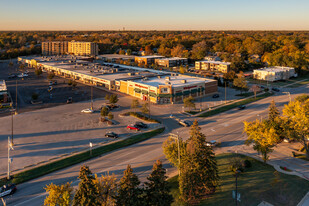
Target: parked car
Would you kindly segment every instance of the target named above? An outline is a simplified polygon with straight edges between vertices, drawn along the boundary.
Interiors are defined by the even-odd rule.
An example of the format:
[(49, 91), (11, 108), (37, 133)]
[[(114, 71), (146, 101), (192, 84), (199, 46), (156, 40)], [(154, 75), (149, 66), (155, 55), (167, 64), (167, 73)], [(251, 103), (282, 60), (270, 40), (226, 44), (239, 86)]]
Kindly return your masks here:
[(281, 91), (277, 88), (272, 88), (272, 90), (276, 92), (280, 92)]
[(127, 129), (131, 130), (140, 131), (140, 127), (139, 129), (136, 125), (129, 125), (128, 124)]
[(7, 77), (10, 79), (16, 78), (18, 76), (14, 74), (11, 74)]
[(69, 97), (67, 100), (67, 104), (69, 104), (73, 102), (72, 99), (72, 97)]
[(53, 85), (53, 82), (51, 81), (50, 80), (49, 85)]
[(118, 134), (117, 134), (113, 132), (109, 132), (105, 134), (105, 137), (114, 138), (118, 138)]
[(53, 85), (57, 85), (57, 81), (55, 81), (54, 80)]
[(142, 122), (136, 122), (135, 125), (136, 126), (139, 128), (147, 128), (148, 126), (148, 125)]
[(16, 192), (17, 188), (15, 184), (6, 184), (8, 185), (3, 185), (0, 189), (0, 198), (5, 196), (10, 195)]
[(28, 74), (30, 72), (27, 70), (23, 73)]
[(184, 120), (180, 120), (179, 123), (181, 125), (185, 127), (190, 127), (191, 125), (192, 124), (188, 121)]
[(95, 112), (91, 109), (88, 108), (81, 111), (83, 113), (91, 113)]
[(29, 76), (27, 75), (29, 74), (22, 73), (16, 76), (20, 78), (21, 78)]
[(246, 106), (245, 105), (241, 105), (237, 108), (240, 110), (242, 110), (246, 108)]
[(219, 94), (215, 94), (211, 97), (215, 98), (219, 98)]
[(217, 141), (216, 140), (212, 140), (208, 142), (207, 141), (206, 145), (209, 146), (213, 147), (217, 145)]

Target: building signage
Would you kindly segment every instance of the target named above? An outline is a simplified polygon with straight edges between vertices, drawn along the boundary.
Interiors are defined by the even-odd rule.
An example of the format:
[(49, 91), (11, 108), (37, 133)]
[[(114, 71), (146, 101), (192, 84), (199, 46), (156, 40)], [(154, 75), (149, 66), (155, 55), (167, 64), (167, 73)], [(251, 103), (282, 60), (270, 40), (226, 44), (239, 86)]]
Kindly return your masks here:
[(149, 88), (138, 84), (135, 84), (135, 87), (144, 88), (144, 89), (148, 89)]
[(184, 87), (184, 90), (194, 88), (198, 86), (196, 85), (192, 86)]

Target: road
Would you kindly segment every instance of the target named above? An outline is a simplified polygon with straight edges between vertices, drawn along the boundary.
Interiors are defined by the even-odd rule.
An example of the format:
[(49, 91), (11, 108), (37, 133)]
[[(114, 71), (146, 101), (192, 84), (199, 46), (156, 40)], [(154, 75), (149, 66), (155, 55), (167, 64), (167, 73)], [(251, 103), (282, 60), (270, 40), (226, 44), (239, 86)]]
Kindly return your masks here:
[[(168, 107), (157, 106), (153, 106), (152, 111), (156, 117), (160, 118), (166, 127), (166, 131), (163, 134), (132, 146), (121, 149), (89, 161), (50, 174), (22, 184), (18, 185), (18, 192), (12, 196), (6, 198), (8, 205), (42, 205), (46, 194), (43, 188), (52, 182), (58, 184), (70, 182), (74, 185), (78, 185), (77, 177), (80, 166), (84, 164), (89, 166), (93, 173), (102, 174), (106, 172), (113, 173), (117, 175), (121, 175), (127, 164), (131, 164), (135, 172), (143, 182), (149, 173), (155, 160), (159, 159), (163, 160), (164, 166), (170, 172), (174, 170), (168, 163), (162, 153), (162, 144), (167, 137), (169, 132), (178, 133), (185, 140), (188, 136), (188, 128), (180, 127), (177, 122), (169, 117)], [(221, 148), (216, 149), (216, 153), (229, 152), (233, 152), (238, 151), (254, 155), (255, 153), (251, 148), (243, 144), (246, 137), (242, 132), (244, 120), (251, 121), (261, 117), (266, 118), (268, 111), (268, 107), (271, 100), (274, 99), (279, 107), (288, 102), (289, 98), (286, 94), (279, 93), (274, 96), (249, 104), (246, 109), (240, 111), (236, 109), (231, 110), (212, 117), (204, 118), (198, 118), (179, 115), (188, 120), (198, 119), (203, 133), (206, 134), (208, 140), (214, 139), (222, 142)], [(270, 162), (282, 165), (287, 164), (292, 169), (309, 176), (309, 166), (307, 162), (291, 158), (284, 145), (279, 145), (271, 156)], [(290, 91), (292, 98), (301, 93), (308, 93), (309, 89), (308, 85)]]

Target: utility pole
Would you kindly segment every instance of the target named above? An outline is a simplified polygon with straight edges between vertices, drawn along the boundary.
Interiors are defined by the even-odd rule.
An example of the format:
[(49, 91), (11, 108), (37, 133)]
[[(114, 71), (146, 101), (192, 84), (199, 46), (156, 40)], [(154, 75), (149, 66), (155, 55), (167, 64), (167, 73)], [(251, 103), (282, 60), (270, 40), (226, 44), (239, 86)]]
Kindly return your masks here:
[(180, 166), (181, 162), (180, 155), (180, 145), (179, 140), (180, 138), (178, 134), (177, 135), (172, 133), (169, 133), (170, 136), (169, 137), (173, 139), (177, 140), (178, 148), (178, 158), (179, 166), (178, 164), (179, 177), (180, 175)]
[(148, 117), (150, 120), (150, 102), (151, 104), (150, 99), (150, 95), (148, 91), (148, 105), (149, 109), (148, 113)]
[(17, 97), (18, 99), (17, 95), (18, 89), (17, 91), (18, 85), (17, 78), (16, 80), (16, 95), (15, 102), (16, 100), (15, 105), (15, 115), (19, 114), (18, 113), (17, 109), (18, 105), (17, 99), (18, 101)]
[(93, 87), (91, 85), (91, 110), (93, 110)]
[(226, 98), (226, 80), (225, 83), (225, 105), (227, 103)]
[(12, 145), (14, 145), (14, 138), (13, 133), (14, 129), (13, 131), (13, 124), (14, 126), (13, 122), (14, 110), (11, 110), (11, 137)]

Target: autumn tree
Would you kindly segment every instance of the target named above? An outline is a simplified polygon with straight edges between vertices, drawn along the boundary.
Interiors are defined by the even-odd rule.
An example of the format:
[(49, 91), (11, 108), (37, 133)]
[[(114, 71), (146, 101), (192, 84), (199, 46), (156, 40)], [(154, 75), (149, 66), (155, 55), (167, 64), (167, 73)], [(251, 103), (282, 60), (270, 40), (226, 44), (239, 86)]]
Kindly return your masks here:
[(183, 99), (184, 105), (184, 107), (189, 107), (189, 111), (191, 111), (191, 108), (195, 108), (194, 98), (191, 96), (188, 97)]
[(279, 116), (280, 114), (278, 108), (277, 109), (276, 104), (274, 100), (272, 100), (270, 105), (269, 108), (268, 120), (271, 122), (275, 122)]
[(35, 70), (35, 74), (38, 76), (40, 76), (42, 73), (42, 69), (40, 68), (36, 68)]
[(309, 158), (309, 140), (308, 142), (309, 136), (309, 99), (304, 100), (301, 98), (303, 101), (300, 101), (296, 98), (295, 100), (290, 102), (289, 104), (284, 106), (283, 112), (284, 132), (287, 137), (291, 139), (301, 143), (303, 146), (306, 152), (306, 157)]
[(171, 56), (176, 57), (184, 57), (184, 55), (185, 49), (183, 45), (179, 44), (177, 46), (173, 47), (173, 49), (171, 51)]
[(102, 107), (100, 112), (102, 117), (106, 117), (108, 115), (109, 111), (107, 107), (105, 106), (103, 107)]
[(153, 167), (152, 172), (147, 179), (148, 180), (145, 184), (145, 200), (148, 206), (170, 206), (173, 201), (173, 197), (170, 193), (170, 189), (167, 180), (166, 171), (163, 167), (162, 162), (158, 160), (154, 163)]
[(150, 55), (154, 53), (153, 52), (151, 48), (152, 47), (148, 45), (148, 46), (145, 47), (145, 53), (146, 55)]
[(133, 99), (131, 103), (131, 110), (132, 108), (135, 112), (137, 110), (135, 109), (139, 107), (139, 101), (137, 99)]
[(209, 50), (209, 48), (206, 42), (207, 41), (202, 41), (200, 42), (199, 42), (193, 45), (191, 53), (191, 57), (194, 59), (195, 59), (199, 60), (204, 58)]
[(99, 178), (96, 174), (95, 177), (94, 183), (98, 189), (98, 201), (100, 204), (98, 205), (107, 206), (114, 206), (116, 202), (115, 197), (117, 196), (118, 190), (117, 179), (115, 175), (113, 174), (111, 175), (107, 174), (100, 177)]
[(72, 191), (73, 193), (73, 189), (70, 184), (71, 183), (67, 183), (60, 185), (56, 185), (52, 183), (49, 185), (47, 185), (45, 189), (48, 194), (45, 199), (44, 201), (44, 205), (51, 206), (70, 206), (72, 202), (72, 198), (73, 196)]
[(278, 141), (279, 137), (275, 129), (267, 124), (266, 120), (262, 121), (256, 120), (257, 121), (249, 122), (245, 121), (244, 124), (244, 132), (247, 134), (248, 138), (246, 141), (247, 146), (248, 145), (253, 144), (253, 149), (257, 151), (258, 153), (262, 155), (262, 159), (265, 163), (269, 158), (268, 154), (274, 150), (272, 149)]
[(98, 198), (99, 192), (96, 186), (94, 181), (95, 179), (88, 166), (82, 166), (80, 170), (79, 176), (80, 182), (79, 184), (73, 200), (73, 206), (96, 206), (100, 203)]
[(180, 66), (179, 71), (182, 75), (183, 74), (187, 72), (187, 70), (184, 66)]
[(141, 108), (141, 112), (144, 114), (148, 114), (149, 112), (149, 104), (148, 103), (144, 103)]
[(243, 91), (248, 89), (247, 82), (245, 78), (243, 77), (237, 77), (239, 78), (235, 78), (233, 81), (233, 86), (240, 90), (242, 94)]
[(54, 72), (50, 72), (47, 77), (49, 80), (52, 80), (55, 76)]
[(135, 206), (143, 206), (144, 204), (142, 197), (142, 190), (139, 186), (140, 182), (136, 174), (133, 173), (133, 170), (129, 164), (124, 172), (124, 176), (121, 179), (119, 183), (119, 189), (116, 198), (116, 205), (119, 206), (128, 206), (126, 205)]
[(118, 102), (119, 100), (117, 94), (111, 94), (109, 97), (109, 103), (113, 105), (114, 104)]
[(186, 149), (187, 155), (181, 160), (179, 182), (179, 187), (181, 196), (184, 201), (189, 203), (199, 201), (203, 197), (210, 194), (214, 193), (216, 188), (219, 183), (219, 179), (217, 163), (215, 157), (215, 155), (211, 146), (207, 146), (206, 141), (205, 135), (200, 132), (201, 128), (200, 128), (196, 119), (190, 129), (190, 136), (187, 141), (187, 145)]

